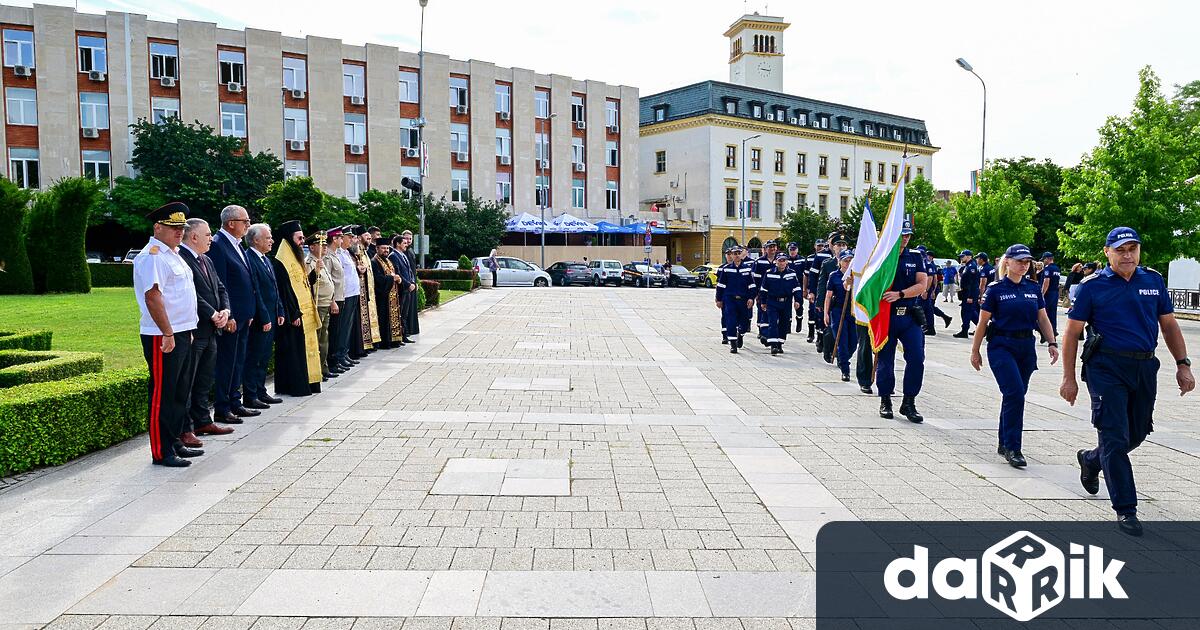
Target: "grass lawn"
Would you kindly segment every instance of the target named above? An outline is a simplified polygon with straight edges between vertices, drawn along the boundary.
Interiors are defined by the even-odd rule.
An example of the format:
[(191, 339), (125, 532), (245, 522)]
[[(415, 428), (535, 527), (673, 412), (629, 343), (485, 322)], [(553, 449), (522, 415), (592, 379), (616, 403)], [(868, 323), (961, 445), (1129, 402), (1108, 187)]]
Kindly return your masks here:
[(0, 296), (0, 329), (47, 329), (53, 331), (52, 348), (58, 350), (94, 351), (103, 353), (105, 369), (144, 366), (139, 334), (139, 314), (132, 288), (94, 288), (90, 294), (68, 294)]
[(440, 290), (439, 292), (440, 304), (444, 304), (450, 301), (468, 293), (468, 291), (448, 290)]

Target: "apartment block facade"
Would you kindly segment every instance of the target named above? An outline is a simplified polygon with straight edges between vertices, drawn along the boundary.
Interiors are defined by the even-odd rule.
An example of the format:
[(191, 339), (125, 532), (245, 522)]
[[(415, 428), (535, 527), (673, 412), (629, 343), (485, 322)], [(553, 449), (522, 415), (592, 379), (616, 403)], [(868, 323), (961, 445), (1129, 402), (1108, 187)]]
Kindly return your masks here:
[[(103, 181), (130, 173), (131, 123), (174, 116), (212, 126), (216, 133), (243, 138), (249, 150), (271, 152), (283, 160), (287, 176), (308, 175), (327, 193), (354, 198), (367, 189), (400, 190), (402, 177), (423, 180), (425, 191), (459, 201), (469, 194), (506, 203), (514, 214), (547, 206), (547, 218), (565, 212), (593, 220), (615, 220), (638, 211), (638, 89), (500, 66), (480, 60), (459, 61), (442, 54), (425, 52), (423, 95), (417, 52), (377, 44), (353, 45), (322, 36), (293, 37), (260, 29), (233, 30), (198, 21), (159, 22), (131, 13), (86, 14), (67, 7), (36, 5), (32, 8), (0, 6), (3, 52), (4, 125), (0, 129), (0, 148), (7, 158), (7, 176), (21, 186), (38, 189), (64, 176), (85, 175)], [(422, 179), (419, 135), (427, 150), (427, 173)], [(417, 118), (426, 120), (419, 133)]]

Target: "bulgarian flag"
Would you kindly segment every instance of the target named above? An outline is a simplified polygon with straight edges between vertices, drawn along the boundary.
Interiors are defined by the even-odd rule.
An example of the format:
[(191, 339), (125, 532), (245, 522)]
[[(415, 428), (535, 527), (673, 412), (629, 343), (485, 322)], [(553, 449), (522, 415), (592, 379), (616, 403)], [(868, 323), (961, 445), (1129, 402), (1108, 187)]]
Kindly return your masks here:
[(861, 278), (872, 251), (878, 239), (878, 235), (870, 205), (869, 193), (864, 203), (864, 209), (855, 248), (856, 256), (851, 261), (849, 270), (853, 277), (852, 293), (851, 297), (852, 301), (851, 306), (856, 322), (864, 326), (868, 326), (871, 318), (867, 312), (857, 302), (858, 293), (862, 285)]
[[(859, 286), (854, 298), (855, 313), (865, 316), (873, 350), (877, 352), (888, 342), (891, 308), (881, 297), (888, 290), (894, 281), (902, 244), (901, 234), (905, 215), (904, 183), (901, 178), (894, 193), (879, 236), (862, 268)], [(905, 172), (906, 165), (903, 159), (898, 172)], [(855, 261), (864, 253), (861, 248), (856, 253)]]

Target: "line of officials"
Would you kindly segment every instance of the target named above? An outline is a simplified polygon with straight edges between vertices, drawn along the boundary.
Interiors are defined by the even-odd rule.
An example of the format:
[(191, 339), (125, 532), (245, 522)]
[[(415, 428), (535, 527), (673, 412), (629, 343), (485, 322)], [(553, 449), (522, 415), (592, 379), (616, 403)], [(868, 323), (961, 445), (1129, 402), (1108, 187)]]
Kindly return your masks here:
[(203, 454), (198, 436), (232, 434), (232, 427), (282, 401), (266, 390), (267, 370), (274, 356), (275, 395), (303, 396), (320, 392), (320, 383), (348, 371), (370, 352), (411, 344), (418, 333), (415, 258), (409, 250), (412, 240), (410, 231), (384, 240), (378, 229), (348, 224), (306, 237), (298, 221), (285, 222), (274, 231), (266, 224), (253, 224), (245, 207), (226, 206), (220, 214), (221, 228), (214, 234), (205, 220), (187, 217), (187, 205), (174, 201), (146, 215), (153, 223), (153, 235), (134, 261), (134, 288), (141, 315), (140, 330), (143, 350), (149, 369), (149, 431), (153, 464), (186, 468), (189, 459)]

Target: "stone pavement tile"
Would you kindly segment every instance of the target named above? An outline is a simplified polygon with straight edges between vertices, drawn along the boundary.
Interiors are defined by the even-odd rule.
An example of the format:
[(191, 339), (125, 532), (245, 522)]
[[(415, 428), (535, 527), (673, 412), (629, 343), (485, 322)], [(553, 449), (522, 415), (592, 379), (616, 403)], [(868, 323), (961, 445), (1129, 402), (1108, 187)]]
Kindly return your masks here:
[(58, 630), (92, 630), (96, 628), (106, 621), (107, 615), (65, 615), (56, 619), (46, 627), (47, 629)]
[(270, 569), (220, 569), (171, 612), (175, 615), (232, 615), (240, 604), (256, 589), (262, 584), (271, 573)]
[(814, 574), (786, 573), (727, 572), (723, 573), (700, 573), (699, 578), (713, 615), (721, 617), (770, 617), (813, 616), (815, 612), (815, 578)]
[(433, 573), (428, 585), (417, 609), (416, 614), (420, 616), (473, 616), (476, 611), (486, 575), (486, 571), (439, 571)]
[(652, 607), (644, 575), (640, 572), (567, 572), (556, 571), (504, 572), (493, 571), (487, 575), (477, 614), (488, 616), (544, 616), (565, 617), (652, 616)]
[[(148, 552), (164, 541), (164, 537), (152, 536), (71, 536), (44, 553), (58, 555), (62, 554), (73, 555), (106, 555), (143, 554)], [(0, 556), (0, 576), (4, 572), (2, 567), (4, 558)]]
[(125, 555), (44, 555), (33, 558), (0, 578), (0, 609), (5, 623), (20, 623), (41, 624), (48, 623), (135, 560), (137, 556)]
[(426, 571), (300, 570), (279, 570), (274, 572), (237, 608), (236, 615), (350, 616), (410, 616), (414, 614), (430, 580), (432, 574)]
[(692, 572), (679, 572), (649, 571), (645, 575), (653, 609), (653, 615), (659, 617), (681, 616), (694, 617), (702, 617), (712, 614), (697, 574)]
[(116, 576), (71, 608), (71, 612), (77, 614), (88, 614), (171, 615), (174, 610), (218, 572), (214, 569), (139, 568), (131, 567)]
[[(157, 616), (147, 615), (148, 616), (128, 615), (114, 615), (107, 618), (103, 623), (98, 626), (98, 630), (146, 630), (157, 620)], [(248, 622), (241, 626), (241, 630), (246, 630), (249, 626), (253, 622), (254, 618), (250, 618)], [(216, 622), (209, 625), (215, 627), (219, 627), (223, 624)], [(239, 620), (244, 618), (232, 617), (234, 618), (223, 618), (229, 620)], [(223, 626), (233, 630), (233, 624)]]

